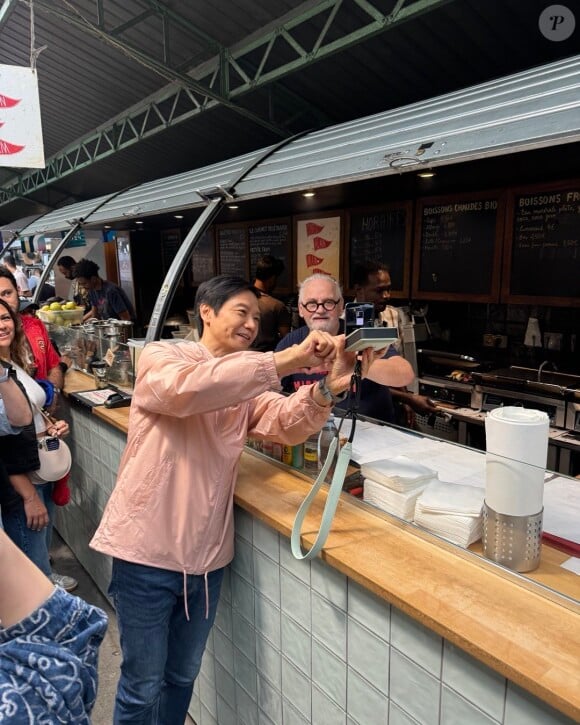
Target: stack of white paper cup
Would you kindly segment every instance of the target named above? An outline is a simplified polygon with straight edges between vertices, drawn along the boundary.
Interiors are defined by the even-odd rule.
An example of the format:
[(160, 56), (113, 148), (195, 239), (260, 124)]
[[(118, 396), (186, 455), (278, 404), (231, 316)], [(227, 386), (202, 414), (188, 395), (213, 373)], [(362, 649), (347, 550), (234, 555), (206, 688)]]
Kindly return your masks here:
[(549, 420), (547, 414), (541, 411), (516, 407), (504, 407), (495, 409), (488, 414), (485, 422), (487, 455), (486, 459), (486, 504), (497, 513), (513, 516), (528, 516), (537, 514), (542, 511), (545, 469), (547, 459)]
[(486, 557), (516, 571), (529, 571), (536, 568), (540, 562), (545, 468), (547, 459), (549, 420), (545, 412), (518, 407), (497, 408), (489, 413), (485, 422), (487, 444), (486, 465), (486, 480), (483, 527), (483, 550)]

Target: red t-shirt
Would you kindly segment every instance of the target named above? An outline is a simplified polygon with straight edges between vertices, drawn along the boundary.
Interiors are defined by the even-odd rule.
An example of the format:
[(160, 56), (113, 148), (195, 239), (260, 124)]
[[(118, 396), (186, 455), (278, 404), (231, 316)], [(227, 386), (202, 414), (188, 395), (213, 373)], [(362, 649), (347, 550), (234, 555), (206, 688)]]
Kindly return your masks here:
[(29, 315), (21, 315), (21, 319), (24, 332), (28, 340), (32, 350), (36, 367), (37, 369), (34, 377), (41, 379), (47, 379), (49, 371), (58, 365), (60, 358), (50, 340), (46, 328), (40, 319)]

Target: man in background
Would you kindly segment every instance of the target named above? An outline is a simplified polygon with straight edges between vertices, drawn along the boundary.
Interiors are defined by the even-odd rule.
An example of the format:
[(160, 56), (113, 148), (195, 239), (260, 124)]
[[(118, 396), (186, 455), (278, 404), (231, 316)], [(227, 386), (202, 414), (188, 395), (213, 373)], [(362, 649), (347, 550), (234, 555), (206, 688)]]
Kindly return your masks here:
[(17, 267), (15, 258), (10, 254), (8, 254), (3, 257), (2, 262), (3, 264), (13, 276), (16, 281), (19, 297), (29, 297), (33, 294), (30, 290), (27, 278), (23, 271)]
[[(356, 294), (356, 301), (360, 303), (369, 303), (374, 305), (376, 318), (385, 326), (398, 328), (400, 333), (400, 327), (399, 314), (396, 308), (389, 305), (391, 290), (391, 279), (388, 266), (384, 263), (372, 261), (364, 261), (353, 268), (351, 281)], [(433, 401), (425, 396), (412, 393), (402, 388), (390, 390), (395, 401), (400, 408), (397, 417), (400, 423), (409, 427), (414, 427), (414, 414), (430, 415), (436, 412), (437, 408)]]
[(290, 313), (284, 304), (271, 295), (275, 288), (279, 277), (284, 270), (284, 262), (270, 255), (265, 255), (258, 260), (255, 273), (254, 287), (260, 291), (258, 302), (261, 317), (258, 336), (250, 348), (263, 352), (274, 350), (277, 344), (290, 330)]
[[(306, 278), (299, 287), (299, 312), (307, 324), (285, 336), (276, 347), (276, 352), (301, 343), (313, 329), (327, 332), (333, 336), (344, 332), (344, 322), (342, 318), (344, 303), (341, 287), (335, 279), (327, 275), (318, 273)], [(367, 378), (362, 381), (359, 414), (389, 423), (395, 422), (395, 415), (390, 386), (402, 387), (412, 382), (414, 375), (411, 365), (391, 347), (382, 359), (375, 360), (368, 371)], [(317, 369), (316, 371), (300, 372), (282, 378), (281, 382), (285, 392), (294, 392), (304, 385), (309, 384), (324, 377), (325, 372)], [(344, 407), (345, 403), (339, 403), (338, 407)]]
[[(32, 296), (37, 287), (42, 273), (41, 269), (36, 267), (32, 269), (31, 275), (28, 279), (28, 285)], [(39, 295), (39, 301), (43, 301), (55, 296), (55, 289), (51, 284), (44, 282)]]
[(76, 304), (85, 308), (85, 314), (91, 310), (91, 304), (88, 298), (88, 292), (86, 288), (79, 285), (75, 272), (76, 259), (68, 255), (64, 255), (57, 260), (57, 268), (62, 275), (67, 279), (71, 281), (71, 285), (69, 293), (69, 299), (72, 299)]
[(98, 274), (99, 266), (93, 261), (83, 258), (77, 262), (74, 268), (74, 274), (80, 286), (88, 289), (88, 296), (91, 307), (90, 312), (85, 315), (84, 319), (94, 318), (101, 319), (106, 319), (110, 318), (135, 322), (136, 316), (132, 304), (124, 290), (110, 281), (102, 279)]

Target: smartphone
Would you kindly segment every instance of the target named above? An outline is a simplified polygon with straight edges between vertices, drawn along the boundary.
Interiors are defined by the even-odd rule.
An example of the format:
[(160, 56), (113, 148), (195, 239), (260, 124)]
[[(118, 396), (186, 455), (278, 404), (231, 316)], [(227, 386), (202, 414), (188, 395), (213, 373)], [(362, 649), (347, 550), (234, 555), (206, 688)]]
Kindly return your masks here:
[(345, 304), (345, 333), (347, 337), (353, 332), (360, 328), (374, 327), (374, 305), (366, 303), (361, 303), (351, 302)]
[(370, 347), (377, 349), (387, 347), (398, 339), (398, 333), (397, 328), (374, 327), (374, 305), (365, 303), (346, 303), (345, 308), (345, 326), (346, 340), (345, 349), (349, 351), (358, 351)]

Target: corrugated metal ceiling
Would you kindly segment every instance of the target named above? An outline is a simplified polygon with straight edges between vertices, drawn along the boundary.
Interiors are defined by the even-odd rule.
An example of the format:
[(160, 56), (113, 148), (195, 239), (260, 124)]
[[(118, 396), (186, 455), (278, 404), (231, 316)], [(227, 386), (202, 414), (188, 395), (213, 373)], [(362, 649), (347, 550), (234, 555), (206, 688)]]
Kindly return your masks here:
[[(246, 94), (236, 102), (294, 132), (318, 125), (335, 124), (408, 104), (578, 53), (578, 30), (569, 40), (555, 44), (538, 33), (538, 16), (547, 4), (544, 0), (455, 0), (290, 75), (265, 88)], [(54, 12), (78, 12), (95, 22), (97, 0), (36, 0), (36, 46), (48, 45), (39, 57), (38, 64), (46, 157), (53, 155), (165, 85), (167, 80), (119, 50), (67, 22)], [(21, 199), (0, 206), (0, 222), (84, 198), (98, 196), (129, 185), (196, 168), (262, 147), (278, 140), (272, 132), (224, 107), (202, 114), (31, 193)], [(320, 4), (312, 0), (305, 3), (276, 0), (183, 3), (176, 0), (152, 3), (145, 0), (102, 0), (107, 29), (157, 5), (181, 14), (183, 23), (168, 22), (170, 30), (169, 60), (184, 70), (212, 57), (211, 38), (229, 48), (288, 12)], [(29, 17), (27, 4), (17, 1), (0, 31), (0, 63), (29, 65)], [(154, 15), (118, 35), (162, 58), (159, 34), (160, 16)], [(357, 28), (364, 16), (353, 0), (343, 0), (332, 33)], [(319, 15), (301, 26), (298, 37), (306, 43), (323, 21)], [(396, 0), (372, 0), (375, 7), (388, 13)], [(14, 170), (0, 170), (0, 185), (14, 178)], [(565, 4), (574, 10), (580, 27), (580, 4), (575, 0)], [(279, 56), (287, 52), (281, 44)]]
[[(346, 123), (298, 138), (276, 150), (252, 170), (235, 188), (235, 195), (241, 200), (280, 194), (301, 189), (417, 170), (421, 166), (429, 168), (456, 162), (580, 140), (580, 56), (533, 71), (529, 71), (396, 110)], [(60, 230), (69, 226), (67, 220), (80, 216), (86, 218), (89, 224), (136, 218), (204, 205), (203, 192), (216, 187), (230, 188), (245, 167), (262, 154), (250, 153), (215, 165), (143, 184), (120, 194), (104, 204), (98, 198), (90, 205), (83, 203), (58, 210), (36, 220), (21, 232), (25, 235)]]

